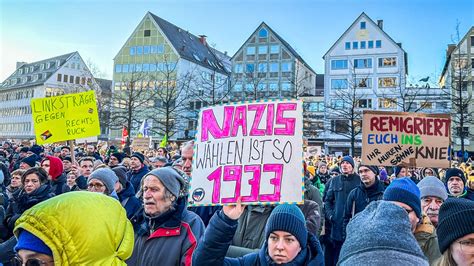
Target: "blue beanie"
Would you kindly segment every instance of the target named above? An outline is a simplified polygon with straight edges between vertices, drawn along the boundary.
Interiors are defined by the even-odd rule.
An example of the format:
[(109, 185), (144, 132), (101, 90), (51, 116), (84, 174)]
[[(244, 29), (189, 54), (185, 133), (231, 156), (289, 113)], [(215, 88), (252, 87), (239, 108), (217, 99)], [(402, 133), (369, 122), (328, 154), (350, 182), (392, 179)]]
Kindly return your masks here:
[(351, 164), (354, 169), (355, 165), (353, 158), (350, 156), (344, 156), (341, 162), (341, 163), (345, 161)]
[(16, 246), (14, 248), (15, 252), (19, 252), (18, 251), (23, 249), (32, 251), (51, 256), (53, 256), (51, 249), (40, 239), (26, 230), (24, 230), (20, 232)]
[(420, 190), (414, 182), (409, 178), (406, 177), (394, 179), (390, 185), (386, 189), (383, 196), (383, 200), (390, 201), (396, 201), (404, 203), (411, 207), (416, 213), (417, 217), (421, 219), (421, 207)]
[(282, 231), (287, 232), (295, 236), (299, 243), (303, 249), (307, 244), (308, 233), (304, 216), (301, 210), (296, 205), (290, 204), (282, 204), (274, 208), (268, 219), (267, 224), (265, 230), (265, 236), (268, 241), (271, 232), (278, 231)]

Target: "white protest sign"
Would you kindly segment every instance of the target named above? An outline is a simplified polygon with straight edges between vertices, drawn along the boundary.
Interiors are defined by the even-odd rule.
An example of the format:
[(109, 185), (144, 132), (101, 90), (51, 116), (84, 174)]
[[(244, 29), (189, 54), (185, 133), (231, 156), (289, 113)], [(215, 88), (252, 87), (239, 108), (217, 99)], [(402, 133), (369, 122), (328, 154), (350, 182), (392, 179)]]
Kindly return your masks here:
[(192, 206), (221, 205), (235, 203), (240, 196), (242, 201), (249, 204), (292, 203), (303, 203), (304, 184), (302, 160), (303, 160), (303, 129), (302, 102), (297, 100), (286, 101), (275, 101), (236, 103), (218, 106), (208, 107), (201, 109), (194, 148), (192, 177), (190, 182), (189, 203)]

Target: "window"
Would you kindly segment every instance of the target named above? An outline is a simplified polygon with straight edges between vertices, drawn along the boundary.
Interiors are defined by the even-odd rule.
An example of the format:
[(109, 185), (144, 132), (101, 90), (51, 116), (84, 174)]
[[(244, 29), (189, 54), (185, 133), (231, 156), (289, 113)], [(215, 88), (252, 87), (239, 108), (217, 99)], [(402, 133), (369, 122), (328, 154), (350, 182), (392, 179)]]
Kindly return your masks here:
[(151, 34), (151, 30), (144, 30), (144, 37), (149, 37)]
[(371, 49), (374, 47), (374, 42), (372, 41), (368, 41), (368, 48)]
[(423, 102), (421, 104), (421, 108), (424, 109), (432, 109), (433, 107), (433, 103), (428, 101)]
[(246, 73), (253, 73), (255, 70), (255, 65), (253, 64), (246, 64)]
[(259, 83), (258, 86), (258, 90), (261, 91), (265, 91), (266, 89), (266, 84), (264, 83)]
[(251, 83), (247, 83), (245, 87), (247, 92), (253, 92), (254, 91), (254, 87)]
[(354, 59), (354, 68), (371, 68), (372, 66), (372, 59), (370, 58), (366, 58), (368, 59)]
[(288, 82), (283, 82), (281, 85), (282, 92), (283, 91), (291, 91), (291, 84)]
[(353, 49), (358, 49), (358, 41), (357, 43), (356, 41), (352, 43)]
[(72, 83), (73, 85), (74, 81), (74, 76), (71, 75), (69, 78), (69, 83)]
[(143, 53), (143, 46), (137, 46), (136, 49), (136, 54), (138, 55), (142, 55)]
[(439, 109), (447, 109), (448, 107), (448, 103), (446, 102), (437, 102), (436, 104), (436, 108)]
[(276, 83), (269, 83), (269, 90), (272, 91), (278, 91), (278, 84)]
[(135, 64), (130, 64), (130, 68), (129, 66), (130, 72), (135, 72)]
[(61, 82), (62, 78), (62, 74), (57, 74), (57, 81)]
[(345, 44), (345, 48), (346, 50), (350, 50), (351, 48), (351, 43), (350, 42), (346, 42)]
[(396, 57), (389, 57), (385, 58), (379, 58), (378, 61), (378, 66), (381, 67), (392, 67), (396, 66)]
[(75, 84), (79, 84), (80, 82), (80, 77), (76, 76), (75, 80)]
[(332, 79), (331, 82), (331, 89), (347, 89), (348, 85), (347, 79)]
[(266, 73), (267, 71), (267, 63), (259, 63), (258, 66), (258, 72), (261, 73)]
[(279, 70), (279, 64), (277, 63), (270, 63), (270, 72), (278, 72)]
[(367, 22), (364, 21), (360, 22), (360, 29), (366, 29), (366, 23)]
[(235, 73), (243, 73), (242, 64), (235, 64), (234, 69)]
[(156, 64), (149, 64), (149, 71), (151, 72), (155, 72), (157, 69)]
[(258, 49), (258, 53), (261, 54), (267, 54), (268, 50), (268, 46), (259, 46)]
[(342, 69), (346, 69), (348, 68), (347, 61), (348, 60), (331, 60), (331, 69), (333, 70)]
[(279, 45), (271, 45), (270, 48), (270, 53), (273, 54), (278, 54), (280, 49), (278, 48), (280, 48)]
[(143, 50), (143, 54), (149, 54), (150, 52), (150, 46), (144, 46)]
[(347, 133), (349, 130), (349, 126), (346, 120), (331, 120), (331, 131), (337, 133)]
[(247, 55), (254, 55), (255, 53), (255, 48), (254, 46), (250, 46), (248, 47), (247, 48)]
[(474, 68), (474, 59), (471, 59), (471, 68)]
[(63, 82), (68, 82), (68, 75), (64, 75), (63, 78)]
[(281, 71), (284, 72), (291, 72), (292, 64), (291, 62), (282, 62), (281, 65)]
[(243, 91), (242, 90), (242, 84), (238, 83), (234, 85), (234, 91), (239, 92)]
[(396, 108), (397, 104), (397, 102), (395, 98), (380, 98), (379, 101), (379, 108), (384, 109), (389, 109)]
[(122, 67), (122, 72), (127, 73), (129, 70), (129, 65), (128, 64), (124, 64)]
[(161, 45), (157, 45), (157, 53), (159, 54), (163, 54), (164, 52), (164, 44), (159, 44)]
[(360, 49), (366, 49), (366, 41), (361, 41), (360, 44)]
[(471, 41), (471, 46), (474, 46), (474, 36), (472, 36), (470, 37)]
[(382, 44), (382, 41), (380, 40), (376, 40), (376, 48), (381, 48)]
[(145, 63), (144, 65), (143, 63), (143, 72), (148, 72), (150, 68), (149, 66), (151, 65)]
[(469, 135), (469, 127), (463, 127), (461, 131), (461, 127), (456, 127), (456, 137), (463, 137), (467, 138)]
[(135, 55), (136, 50), (135, 47), (130, 47), (130, 55), (133, 55), (131, 56)]
[(344, 108), (344, 101), (340, 99), (331, 99), (331, 107), (335, 109), (339, 110)]
[(379, 78), (378, 81), (378, 86), (383, 88), (388, 87), (396, 87), (396, 78), (394, 77), (385, 77), (383, 78)]
[(361, 99), (359, 100), (358, 101), (357, 106), (360, 108), (372, 108), (372, 100), (370, 99)]
[(356, 78), (356, 80), (355, 85), (359, 88), (371, 88), (372, 86), (372, 79), (370, 78)]
[(115, 67), (115, 72), (117, 73), (121, 73), (122, 71), (122, 65), (121, 64), (117, 64)]
[(142, 64), (136, 64), (135, 68), (136, 72), (141, 72), (142, 70)]
[(266, 38), (268, 35), (268, 33), (266, 29), (262, 28), (261, 30), (260, 28), (259, 35), (258, 33), (259, 38)]

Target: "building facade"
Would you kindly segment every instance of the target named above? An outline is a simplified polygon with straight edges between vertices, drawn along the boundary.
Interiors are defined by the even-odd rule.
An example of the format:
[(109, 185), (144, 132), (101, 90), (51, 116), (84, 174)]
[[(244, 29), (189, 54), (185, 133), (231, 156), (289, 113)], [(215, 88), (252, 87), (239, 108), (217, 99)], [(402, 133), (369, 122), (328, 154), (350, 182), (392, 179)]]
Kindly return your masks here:
[(100, 88), (78, 52), (75, 52), (31, 63), (21, 62), (17, 62), (17, 68), (0, 86), (0, 124), (0, 138), (9, 139), (35, 139), (34, 132), (31, 107), (30, 103), (33, 98), (39, 98), (48, 97), (90, 90), (96, 90), (96, 95), (100, 95)]
[(232, 95), (231, 100), (235, 101), (286, 98), (295, 98), (305, 95), (315, 95), (316, 73), (290, 45), (266, 24), (263, 21), (232, 57)]
[[(114, 59), (113, 90), (113, 104), (111, 116), (115, 123), (115, 129), (111, 130), (111, 138), (120, 138), (122, 126), (131, 127), (131, 137), (136, 136), (138, 128), (143, 120), (147, 120), (148, 124), (152, 125), (150, 129), (151, 135), (155, 140), (160, 140), (166, 133), (169, 139), (188, 139), (194, 136), (197, 123), (197, 115), (200, 108), (209, 104), (224, 101), (229, 84), (230, 68), (230, 57), (214, 49), (207, 44), (206, 35), (196, 36), (149, 12), (148, 12), (124, 44)], [(130, 117), (133, 121), (127, 125), (129, 119), (117, 119), (123, 116), (127, 116), (127, 108), (134, 102), (138, 104)], [(138, 100), (133, 101), (132, 97), (141, 98), (135, 94), (147, 91), (147, 95)], [(210, 103), (208, 95), (215, 96)]]
[(450, 97), (452, 121), (452, 141), (454, 151), (459, 152), (463, 143), (464, 150), (469, 152), (474, 156), (474, 143), (473, 139), (474, 133), (474, 101), (473, 97), (474, 83), (473, 75), (474, 65), (474, 27), (471, 27), (469, 31), (463, 36), (462, 36), (457, 44), (452, 44), (448, 45), (444, 67), (439, 81), (440, 87), (444, 89)]
[[(337, 152), (356, 155), (361, 153), (361, 122), (363, 110), (377, 110), (400, 111), (403, 104), (400, 96), (405, 89), (407, 70), (407, 54), (402, 48), (400, 43), (396, 43), (383, 29), (383, 20), (375, 22), (363, 12), (331, 47), (323, 57), (325, 61), (324, 99), (326, 104), (325, 117), (325, 129), (323, 136), (325, 143), (324, 151), (333, 154)], [(354, 137), (354, 146), (350, 143)]]

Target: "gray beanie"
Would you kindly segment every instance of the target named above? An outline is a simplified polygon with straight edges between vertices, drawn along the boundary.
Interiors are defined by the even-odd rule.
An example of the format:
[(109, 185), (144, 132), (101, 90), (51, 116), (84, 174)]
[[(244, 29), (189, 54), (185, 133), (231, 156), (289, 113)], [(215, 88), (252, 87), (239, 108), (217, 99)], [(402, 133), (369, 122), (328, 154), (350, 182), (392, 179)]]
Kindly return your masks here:
[(145, 178), (150, 175), (157, 177), (160, 181), (166, 188), (169, 191), (178, 199), (178, 198), (180, 194), (180, 190), (184, 181), (181, 177), (173, 168), (169, 167), (163, 167), (161, 168), (155, 169), (148, 173), (144, 178)]
[(101, 181), (106, 186), (107, 194), (110, 195), (114, 190), (115, 183), (119, 181), (119, 180), (115, 172), (108, 168), (99, 168), (91, 173), (88, 179), (88, 184), (90, 183), (91, 179), (96, 179)]
[(356, 215), (349, 223), (347, 227), (347, 236), (340, 253), (338, 265), (383, 265), (387, 266), (410, 265), (416, 266), (423, 265), (429, 265), (411, 230), (411, 226), (406, 211), (393, 203), (385, 201), (374, 201), (367, 206), (366, 209)]
[(445, 201), (448, 197), (447, 191), (443, 182), (437, 178), (433, 176), (429, 176), (424, 178), (416, 185), (419, 187), (420, 191), (420, 198), (423, 198), (427, 196), (432, 196), (437, 197)]

